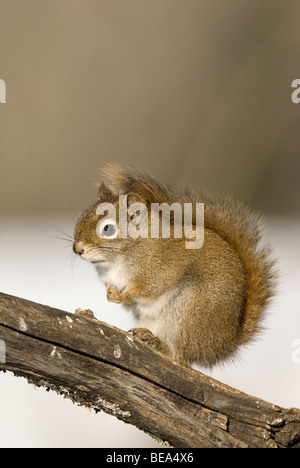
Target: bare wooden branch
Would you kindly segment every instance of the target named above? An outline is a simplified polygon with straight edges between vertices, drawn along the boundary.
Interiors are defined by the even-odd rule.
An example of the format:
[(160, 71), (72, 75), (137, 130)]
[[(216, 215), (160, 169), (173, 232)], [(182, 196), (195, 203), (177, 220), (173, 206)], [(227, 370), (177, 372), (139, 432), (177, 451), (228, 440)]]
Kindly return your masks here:
[(85, 318), (26, 300), (0, 293), (0, 340), (5, 343), (5, 356), (0, 363), (0, 370), (11, 371), (16, 375), (26, 377), (30, 383), (49, 388), (79, 404), (92, 408), (96, 411), (102, 410), (138, 427), (158, 439), (176, 447), (253, 447), (300, 447), (300, 409), (284, 409), (240, 392), (187, 367), (179, 365), (167, 359), (127, 333), (97, 320)]

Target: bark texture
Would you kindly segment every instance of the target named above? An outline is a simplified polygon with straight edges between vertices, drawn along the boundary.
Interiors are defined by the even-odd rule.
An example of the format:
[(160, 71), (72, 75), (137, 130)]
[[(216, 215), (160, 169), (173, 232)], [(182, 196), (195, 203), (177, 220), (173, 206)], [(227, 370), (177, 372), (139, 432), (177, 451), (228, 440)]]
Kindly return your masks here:
[(17, 376), (24, 376), (31, 383), (51, 389), (77, 403), (98, 411), (102, 410), (149, 433), (155, 438), (174, 447), (262, 448), (281, 447), (300, 447), (300, 409), (284, 409), (238, 391), (188, 367), (179, 365), (165, 358), (129, 334), (95, 319), (79, 316), (41, 304), (0, 293), (0, 338), (2, 344), (0, 370), (13, 372)]

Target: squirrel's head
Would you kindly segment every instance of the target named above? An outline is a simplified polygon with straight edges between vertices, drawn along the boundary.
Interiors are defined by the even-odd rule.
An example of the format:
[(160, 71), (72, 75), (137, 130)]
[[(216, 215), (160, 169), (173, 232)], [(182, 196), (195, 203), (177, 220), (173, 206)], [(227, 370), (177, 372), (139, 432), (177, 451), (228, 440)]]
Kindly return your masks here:
[[(136, 211), (131, 213), (130, 208), (134, 204), (143, 202), (140, 196), (134, 193), (130, 193), (125, 196), (120, 196), (108, 185), (102, 182), (99, 188), (97, 201), (87, 208), (77, 222), (74, 234), (74, 238), (73, 251), (83, 259), (100, 266), (117, 260), (127, 252), (134, 243), (140, 241), (129, 236), (124, 236), (124, 232), (128, 230), (128, 224), (134, 222), (133, 219), (137, 217)], [(135, 227), (139, 229), (137, 222)]]
[[(171, 242), (174, 250), (175, 243), (187, 249), (199, 249), (203, 243), (203, 214), (199, 206), (193, 215), (192, 205), (187, 207), (178, 202), (176, 191), (169, 190), (146, 173), (133, 170), (126, 170), (117, 165), (110, 165), (104, 173), (110, 181), (109, 185), (102, 182), (99, 188), (97, 201), (86, 210), (78, 221), (75, 229), (73, 251), (86, 260), (99, 265), (116, 261), (130, 255), (131, 257), (144, 256), (155, 244), (157, 248), (163, 249)], [(183, 210), (187, 208), (187, 213)]]

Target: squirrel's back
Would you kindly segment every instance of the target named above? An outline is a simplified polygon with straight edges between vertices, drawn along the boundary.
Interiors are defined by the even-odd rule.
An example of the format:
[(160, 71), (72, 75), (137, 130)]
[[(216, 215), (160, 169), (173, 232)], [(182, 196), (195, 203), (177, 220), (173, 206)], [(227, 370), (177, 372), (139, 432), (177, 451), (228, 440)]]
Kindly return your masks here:
[(116, 164), (111, 164), (103, 171), (111, 183), (117, 186), (119, 192), (126, 194), (132, 192), (138, 194), (150, 203), (161, 203), (165, 202), (171, 204), (175, 202), (184, 203), (204, 203), (204, 227), (215, 232), (222, 238), (236, 251), (244, 269), (246, 281), (246, 290), (245, 301), (238, 340), (240, 344), (246, 344), (261, 331), (261, 324), (264, 312), (271, 298), (274, 294), (276, 282), (276, 274), (274, 268), (274, 261), (271, 257), (270, 248), (261, 246), (262, 229), (260, 217), (250, 212), (250, 210), (239, 203), (234, 203), (230, 197), (222, 198), (205, 193), (199, 194), (181, 185), (171, 187), (161, 183), (146, 172), (121, 167)]

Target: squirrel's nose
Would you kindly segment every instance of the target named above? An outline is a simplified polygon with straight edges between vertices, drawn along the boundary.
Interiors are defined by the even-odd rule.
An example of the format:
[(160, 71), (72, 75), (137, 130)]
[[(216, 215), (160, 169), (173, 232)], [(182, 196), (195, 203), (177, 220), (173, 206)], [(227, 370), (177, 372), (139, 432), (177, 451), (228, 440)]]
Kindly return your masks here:
[(75, 254), (81, 255), (83, 254), (85, 249), (84, 250), (84, 245), (82, 241), (75, 241), (73, 244), (73, 250)]

